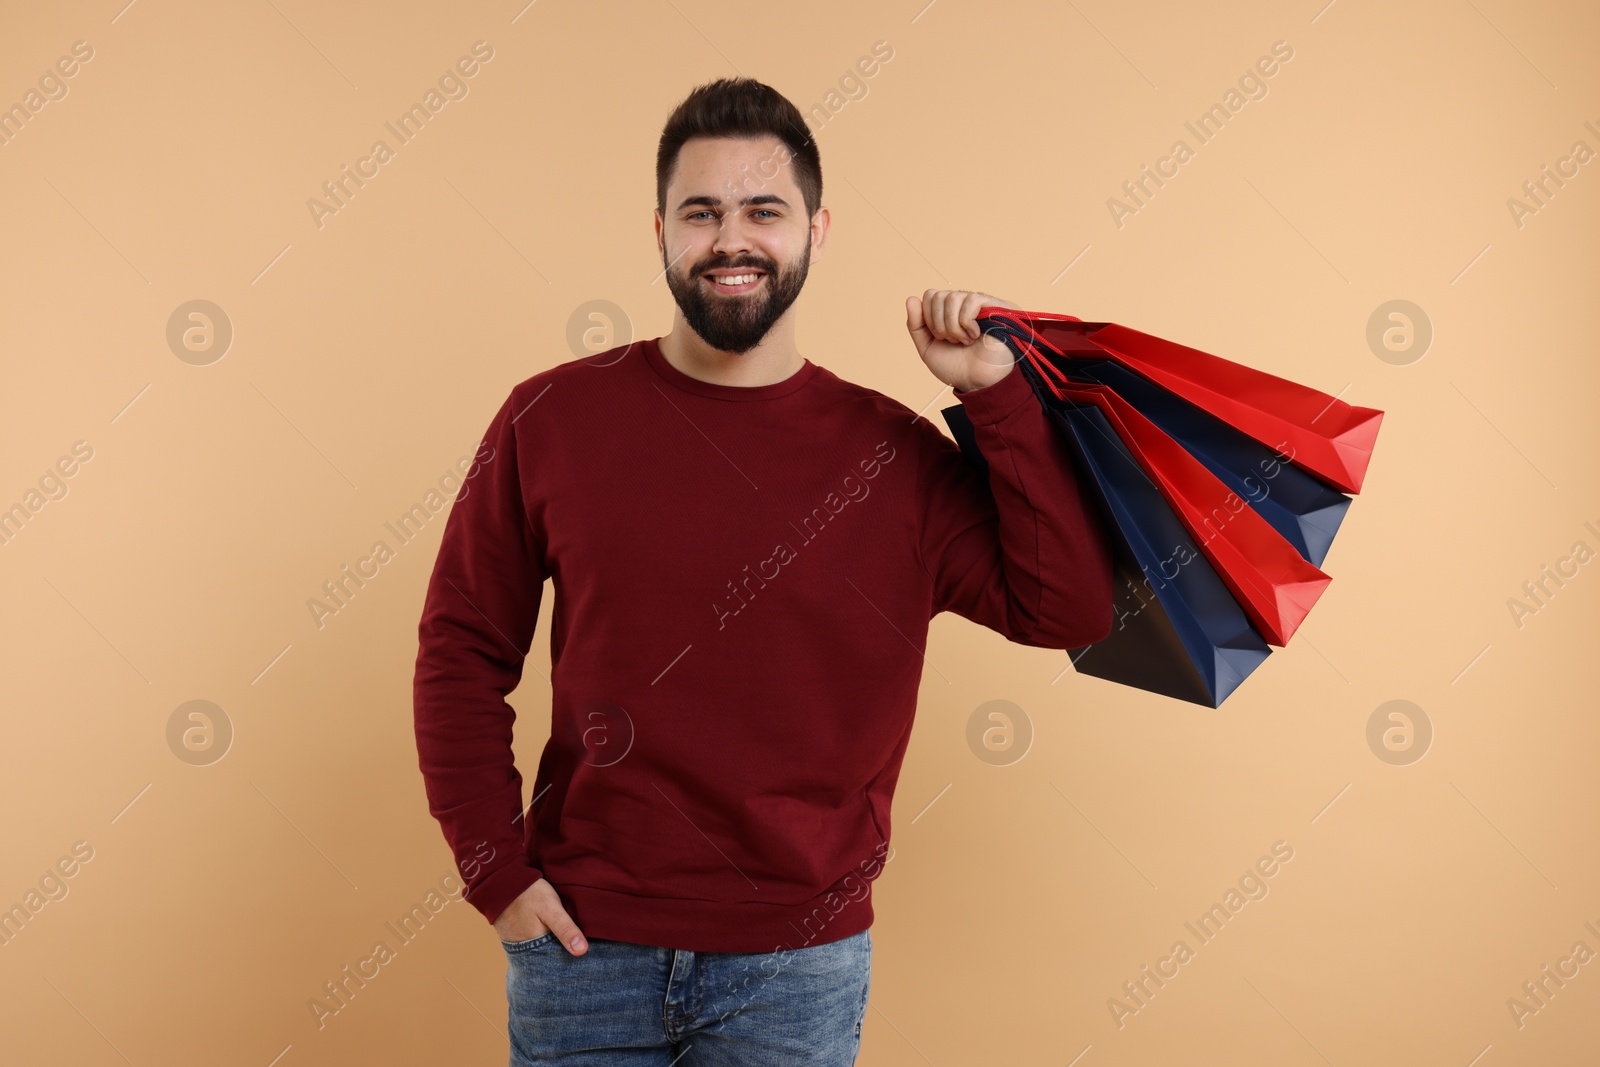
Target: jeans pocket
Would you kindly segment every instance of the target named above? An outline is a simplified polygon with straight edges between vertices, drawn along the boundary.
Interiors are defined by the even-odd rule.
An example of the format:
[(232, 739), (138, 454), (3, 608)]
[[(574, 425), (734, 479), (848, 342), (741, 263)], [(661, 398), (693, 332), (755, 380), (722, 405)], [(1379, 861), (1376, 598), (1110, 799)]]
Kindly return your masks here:
[(506, 941), (502, 939), (501, 943), (506, 952), (516, 954), (538, 949), (551, 944), (557, 944), (553, 930), (547, 930), (546, 932), (533, 938), (520, 941)]

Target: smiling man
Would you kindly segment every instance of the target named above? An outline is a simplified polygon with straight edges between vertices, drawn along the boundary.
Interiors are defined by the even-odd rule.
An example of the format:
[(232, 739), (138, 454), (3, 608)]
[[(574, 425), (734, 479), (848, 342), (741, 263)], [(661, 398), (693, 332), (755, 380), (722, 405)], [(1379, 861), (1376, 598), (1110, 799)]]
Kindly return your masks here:
[[(872, 884), (890, 858), (890, 804), (911, 732), (930, 618), (951, 611), (1022, 644), (1059, 650), (1099, 641), (1111, 628), (1111, 564), (1103, 532), (1067, 450), (1002, 343), (979, 336), (977, 310), (1008, 303), (974, 291), (928, 290), (903, 305), (912, 348), (934, 378), (957, 391), (990, 469), (985, 478), (927, 418), (800, 355), (794, 304), (829, 234), (819, 155), (799, 112), (775, 90), (750, 79), (725, 79), (696, 88), (669, 117), (658, 146), (655, 236), (676, 312), (670, 333), (553, 366), (514, 386), (489, 424), (474, 479), (450, 511), (422, 614), (414, 688), (416, 738), (427, 794), (466, 881), (466, 897), (495, 927), (506, 954), (512, 1064), (842, 1065), (855, 1062), (870, 985)], [(504, 698), (520, 683), (547, 579), (553, 580), (551, 719), (527, 807), (512, 750), (513, 710)]]

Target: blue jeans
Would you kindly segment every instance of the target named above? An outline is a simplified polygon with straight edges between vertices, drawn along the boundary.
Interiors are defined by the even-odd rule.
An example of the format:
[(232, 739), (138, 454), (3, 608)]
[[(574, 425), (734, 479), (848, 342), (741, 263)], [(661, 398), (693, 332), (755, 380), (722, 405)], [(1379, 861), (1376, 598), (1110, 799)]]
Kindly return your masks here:
[(870, 984), (871, 942), (869, 930), (836, 941), (773, 953), (697, 952), (591, 938), (584, 956), (572, 956), (549, 932), (527, 941), (502, 943), (508, 957), (507, 989), (512, 1067), (531, 1065), (658, 1067), (730, 1067), (734, 1065), (848, 1067), (856, 1061)]

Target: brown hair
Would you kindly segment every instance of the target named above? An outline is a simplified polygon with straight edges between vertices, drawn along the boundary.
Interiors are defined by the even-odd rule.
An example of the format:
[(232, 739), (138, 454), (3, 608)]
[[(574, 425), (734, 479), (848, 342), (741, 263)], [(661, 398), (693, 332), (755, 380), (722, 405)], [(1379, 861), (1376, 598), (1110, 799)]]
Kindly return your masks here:
[[(694, 137), (755, 139), (771, 135), (784, 144), (805, 204), (808, 218), (818, 210), (823, 189), (819, 150), (798, 109), (775, 89), (751, 78), (722, 78), (693, 89), (668, 117), (659, 142), (656, 168), (657, 208), (666, 216), (666, 191), (675, 170), (683, 143)], [(759, 177), (770, 178), (774, 175), (763, 173)]]

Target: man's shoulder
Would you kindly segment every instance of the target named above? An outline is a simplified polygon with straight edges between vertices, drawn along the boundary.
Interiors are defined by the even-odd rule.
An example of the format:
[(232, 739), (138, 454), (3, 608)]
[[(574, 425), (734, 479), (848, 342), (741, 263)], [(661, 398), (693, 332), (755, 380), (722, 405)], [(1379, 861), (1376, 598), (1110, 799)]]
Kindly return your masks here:
[[(941, 438), (948, 443), (949, 439), (932, 420), (938, 418), (938, 411), (949, 403), (939, 404), (940, 396), (934, 393), (921, 412), (916, 411), (897, 399), (873, 388), (844, 379), (823, 367), (820, 372), (827, 380), (827, 385), (845, 402), (859, 407), (861, 417), (871, 418), (883, 424), (887, 428), (900, 431), (904, 437), (926, 441), (931, 437)], [(928, 383), (931, 392), (934, 379), (929, 378)]]
[(553, 389), (567, 392), (569, 398), (580, 390), (585, 393), (602, 392), (615, 383), (615, 376), (626, 373), (644, 360), (642, 342), (636, 341), (631, 344), (620, 345), (599, 353), (579, 355), (560, 361), (521, 380), (510, 388), (508, 402), (519, 409), (536, 401), (547, 392)]

